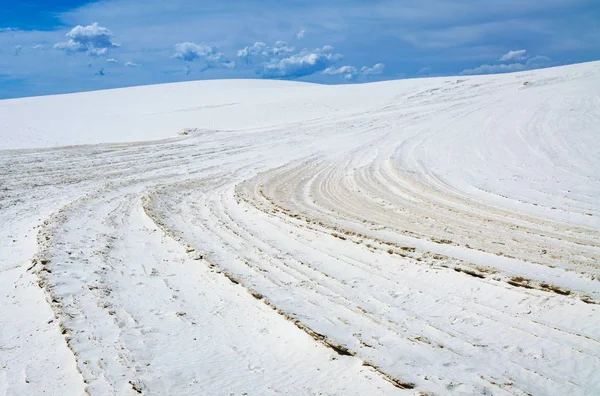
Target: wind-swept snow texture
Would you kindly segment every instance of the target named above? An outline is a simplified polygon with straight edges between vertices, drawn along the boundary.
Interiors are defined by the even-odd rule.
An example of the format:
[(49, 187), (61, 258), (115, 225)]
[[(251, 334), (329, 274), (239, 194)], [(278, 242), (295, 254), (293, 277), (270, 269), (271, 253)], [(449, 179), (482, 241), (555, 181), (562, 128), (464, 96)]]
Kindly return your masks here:
[(600, 62), (565, 67), (498, 76), (450, 77), (347, 86), (327, 86), (271, 81), (209, 81), (0, 101), (0, 268), (0, 395), (319, 395), (600, 395)]

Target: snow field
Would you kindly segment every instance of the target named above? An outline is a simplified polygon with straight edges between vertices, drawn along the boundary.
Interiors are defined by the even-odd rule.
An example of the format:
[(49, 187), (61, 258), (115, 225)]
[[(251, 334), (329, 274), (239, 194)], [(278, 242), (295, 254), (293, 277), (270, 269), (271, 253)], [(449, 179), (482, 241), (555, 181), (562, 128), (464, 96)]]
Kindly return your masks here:
[(0, 284), (0, 390), (5, 394), (208, 394), (392, 394), (595, 395), (600, 389), (600, 259), (600, 62), (500, 76), (452, 77), (335, 87), (282, 82), (214, 81), (0, 101), (0, 133), (5, 151), (0, 151)]

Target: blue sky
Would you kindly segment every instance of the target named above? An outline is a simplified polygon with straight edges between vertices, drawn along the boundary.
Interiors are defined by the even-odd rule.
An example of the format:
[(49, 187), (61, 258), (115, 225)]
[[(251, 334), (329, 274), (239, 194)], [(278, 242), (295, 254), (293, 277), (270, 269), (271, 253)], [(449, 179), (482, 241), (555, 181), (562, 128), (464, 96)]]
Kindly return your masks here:
[(183, 0), (102, 0), (93, 2), (74, 0), (1, 0), (0, 25), (0, 98), (8, 98), (190, 80), (225, 78), (255, 78), (286, 79), (334, 84), (441, 75), (478, 74), (524, 70), (600, 59), (600, 0), (375, 0), (369, 1), (343, 0), (231, 0), (227, 1)]

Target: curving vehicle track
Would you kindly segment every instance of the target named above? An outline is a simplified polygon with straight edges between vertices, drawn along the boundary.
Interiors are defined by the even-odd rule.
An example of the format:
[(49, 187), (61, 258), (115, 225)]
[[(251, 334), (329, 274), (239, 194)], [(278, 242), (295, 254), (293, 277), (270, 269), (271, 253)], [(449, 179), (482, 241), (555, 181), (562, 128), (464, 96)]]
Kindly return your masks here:
[[(177, 120), (184, 111), (188, 126), (182, 136), (148, 142), (88, 145), (0, 151), (0, 218), (1, 228), (0, 289), (0, 389), (5, 395), (46, 392), (50, 394), (392, 394), (595, 395), (600, 389), (600, 138), (600, 63), (500, 76), (432, 79), (337, 87), (292, 85), (266, 89), (258, 99), (248, 95), (241, 104), (235, 101), (238, 90), (196, 104), (192, 98), (163, 113)], [(147, 128), (161, 112), (154, 108), (150, 115), (140, 112), (138, 129)], [(122, 109), (129, 128), (136, 128), (132, 110)], [(71, 131), (55, 138), (61, 144), (69, 142)], [(8, 101), (0, 106), (13, 110), (22, 104)], [(171, 94), (185, 85), (161, 87)], [(128, 90), (113, 95), (134, 95)]]

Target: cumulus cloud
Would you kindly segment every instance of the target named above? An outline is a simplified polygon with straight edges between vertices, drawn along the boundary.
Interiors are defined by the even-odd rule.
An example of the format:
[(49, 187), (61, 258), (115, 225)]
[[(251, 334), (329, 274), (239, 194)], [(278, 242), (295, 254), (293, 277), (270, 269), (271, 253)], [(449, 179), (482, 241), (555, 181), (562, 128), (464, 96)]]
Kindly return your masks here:
[(110, 63), (118, 63), (118, 60), (113, 58), (109, 58), (105, 60), (107, 61), (105, 62)]
[(357, 68), (353, 66), (342, 66), (338, 68), (334, 67), (329, 67), (324, 70), (323, 70), (322, 74), (331, 75), (340, 75), (346, 79), (347, 80), (351, 80), (355, 78), (358, 72)]
[(361, 74), (366, 76), (369, 75), (378, 75), (383, 73), (385, 67), (383, 63), (378, 63), (371, 67), (366, 67), (366, 66), (361, 68)]
[(175, 45), (173, 58), (182, 60), (187, 62), (191, 62), (197, 59), (201, 59), (215, 62), (218, 61), (224, 60), (224, 55), (220, 52), (219, 52), (217, 47), (201, 44), (199, 45), (192, 42), (183, 42)]
[(252, 46), (248, 46), (237, 51), (237, 56), (247, 63), (253, 63), (257, 61), (260, 62), (274, 58), (280, 58), (280, 57), (292, 54), (295, 50), (294, 46), (289, 46), (285, 41), (277, 41), (272, 47), (262, 42), (255, 42)]
[(551, 59), (545, 56), (537, 56), (530, 58), (524, 63), (499, 64), (493, 65), (485, 64), (473, 69), (464, 70), (459, 74), (464, 75), (491, 74), (521, 71), (548, 67), (552, 65)]
[(109, 49), (119, 47), (119, 44), (113, 42), (113, 37), (112, 32), (108, 29), (97, 24), (99, 23), (94, 23), (85, 27), (80, 25), (74, 27), (66, 36), (70, 39), (66, 42), (55, 43), (54, 48), (70, 53), (84, 52), (88, 55), (93, 56), (102, 56), (107, 54)]
[(321, 48), (317, 48), (313, 52), (305, 49), (297, 53), (281, 59), (276, 59), (262, 65), (258, 72), (262, 76), (266, 78), (290, 78), (306, 76), (322, 71), (332, 66), (338, 60), (343, 57), (339, 54), (332, 53), (334, 47), (328, 46)]
[(247, 46), (244, 48), (237, 51), (237, 56), (243, 59), (248, 60), (250, 56), (255, 55), (262, 54), (264, 49), (268, 46), (263, 42), (256, 42), (251, 46)]
[(43, 49), (44, 47), (43, 45), (39, 44), (32, 46), (32, 49)]
[(526, 55), (527, 51), (525, 50), (512, 50), (502, 56), (499, 60), (504, 62), (505, 61), (518, 61), (523, 60), (528, 56)]
[(367, 76), (380, 74), (383, 73), (385, 67), (383, 63), (378, 63), (370, 67), (364, 66), (359, 69), (353, 66), (342, 66), (338, 68), (334, 67), (329, 67), (323, 70), (322, 74), (331, 75), (338, 75), (342, 76), (345, 80), (354, 80), (358, 78)]
[(296, 35), (297, 39), (301, 40), (302, 39), (305, 37), (306, 31), (305, 29), (301, 29)]
[(235, 67), (235, 63), (227, 59), (224, 54), (219, 51), (218, 47), (202, 44), (199, 45), (192, 42), (183, 42), (175, 45), (173, 58), (188, 62), (192, 62), (196, 60), (204, 62), (204, 67), (200, 70), (203, 71), (212, 68), (218, 68), (220, 67), (231, 68)]
[[(344, 56), (334, 52), (334, 47), (327, 45), (313, 50), (305, 49), (298, 50), (284, 41), (278, 41), (271, 45), (258, 41), (237, 51), (237, 57), (242, 63), (256, 65), (256, 73), (265, 78), (296, 78), (311, 75), (319, 72), (328, 75), (339, 75), (348, 80), (383, 73), (384, 64), (378, 64), (368, 67), (359, 68), (352, 66), (337, 66), (336, 63)], [(304, 29), (297, 33), (300, 39), (305, 33)]]
[(126, 62), (125, 65), (127, 67), (139, 67), (140, 65), (133, 62)]

